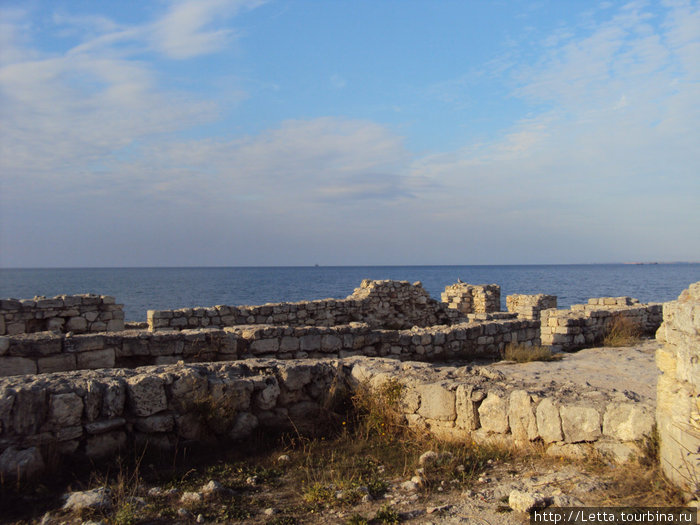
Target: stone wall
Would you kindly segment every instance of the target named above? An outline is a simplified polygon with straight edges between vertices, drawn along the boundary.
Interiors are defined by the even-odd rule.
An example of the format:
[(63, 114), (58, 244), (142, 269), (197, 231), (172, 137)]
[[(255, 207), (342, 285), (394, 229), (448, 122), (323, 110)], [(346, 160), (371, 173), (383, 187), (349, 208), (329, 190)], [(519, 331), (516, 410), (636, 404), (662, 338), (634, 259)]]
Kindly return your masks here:
[(455, 284), (447, 286), (441, 296), (442, 302), (446, 303), (450, 308), (458, 311), (464, 314), (497, 312), (500, 311), (500, 286), (496, 284), (482, 285), (472, 285), (460, 282)]
[(18, 456), (56, 453), (91, 459), (109, 456), (128, 445), (172, 448), (179, 442), (206, 442), (211, 440), (248, 438), (255, 429), (290, 430), (309, 434), (322, 429), (323, 416), (328, 414), (335, 396), (362, 388), (381, 396), (381, 385), (390, 380), (401, 384), (399, 406), (408, 425), (450, 439), (487, 441), (500, 439), (520, 444), (541, 439), (555, 455), (581, 455), (594, 444), (601, 451), (612, 451), (616, 457), (624, 457), (624, 450), (635, 451), (632, 443), (652, 430), (654, 413), (644, 403), (632, 401), (619, 392), (575, 392), (568, 388), (533, 392), (523, 388), (490, 367), (434, 367), (428, 364), (377, 358), (353, 357), (343, 360), (309, 360), (287, 361), (256, 359), (237, 362), (168, 365), (143, 368), (83, 371), (0, 378), (0, 466), (11, 476)]
[(516, 342), (531, 345), (539, 344), (539, 323), (534, 321), (506, 319), (404, 330), (387, 330), (372, 328), (368, 323), (353, 323), (333, 327), (307, 326), (248, 325), (175, 331), (132, 330), (115, 333), (68, 335), (48, 332), (0, 337), (0, 376), (54, 372), (72, 370), (138, 366), (173, 363), (181, 360), (187, 362), (224, 361), (264, 356), (280, 359), (299, 359), (309, 357), (344, 357), (352, 355), (387, 356), (403, 359), (429, 360), (455, 358), (498, 358), (507, 343)]
[(557, 305), (557, 297), (552, 295), (538, 294), (534, 295), (514, 294), (507, 296), (506, 300), (507, 310), (516, 314), (520, 317), (527, 319), (539, 320), (541, 311), (547, 309), (556, 309)]
[[(125, 446), (149, 443), (154, 446), (172, 448), (178, 441), (202, 441), (219, 438), (239, 439), (248, 437), (256, 427), (308, 430), (312, 431), (339, 375), (337, 361), (306, 361), (293, 363), (263, 360), (253, 360), (239, 363), (216, 363), (109, 370), (70, 372), (0, 379), (0, 449), (6, 456), (18, 449), (32, 447), (91, 458), (109, 456)], [(5, 464), (12, 463), (5, 457)]]
[(433, 368), (430, 364), (413, 362), (401, 364), (387, 360), (353, 359), (351, 373), (355, 389), (364, 384), (375, 395), (381, 395), (383, 385), (390, 381), (401, 385), (399, 408), (409, 426), (444, 439), (522, 445), (536, 441), (544, 443), (548, 454), (558, 456), (582, 457), (594, 451), (622, 460), (640, 456), (639, 441), (652, 433), (654, 424), (653, 402), (638, 396), (631, 398), (618, 391), (606, 391), (594, 388), (572, 389), (570, 384), (540, 386), (534, 389), (509, 378), (493, 367), (474, 366)]
[(124, 330), (123, 304), (116, 304), (113, 297), (104, 295), (82, 294), (80, 295), (62, 295), (51, 298), (40, 297), (19, 300), (10, 298), (0, 300), (0, 335), (12, 335), (45, 331), (54, 331), (79, 333), (113, 331)]
[(149, 330), (180, 330), (190, 328), (221, 327), (258, 324), (294, 326), (330, 326), (347, 324), (351, 322), (363, 322), (377, 328), (404, 329), (417, 326), (421, 327), (458, 322), (465, 319), (459, 313), (432, 299), (419, 282), (380, 280), (363, 280), (360, 287), (345, 299), (329, 299), (291, 303), (273, 303), (257, 306), (228, 306), (222, 305), (205, 308), (186, 308), (174, 310), (148, 310), (147, 315)]
[(657, 333), (657, 340), (666, 343), (656, 354), (657, 365), (662, 372), (657, 382), (657, 405), (656, 418), (660, 441), (660, 460), (663, 471), (673, 482), (698, 499), (700, 495), (700, 281), (693, 284), (679, 296), (678, 300), (663, 304), (663, 323)]
[[(636, 302), (629, 306), (599, 303), (580, 305), (572, 305), (570, 310), (549, 309), (540, 311), (541, 331), (541, 339), (542, 345), (555, 347), (562, 350), (569, 351), (601, 344), (614, 320), (618, 318), (626, 319), (642, 333), (649, 335), (654, 334), (661, 323), (662, 315), (662, 305), (654, 303), (640, 304)], [(590, 300), (595, 301), (606, 300), (602, 298)]]

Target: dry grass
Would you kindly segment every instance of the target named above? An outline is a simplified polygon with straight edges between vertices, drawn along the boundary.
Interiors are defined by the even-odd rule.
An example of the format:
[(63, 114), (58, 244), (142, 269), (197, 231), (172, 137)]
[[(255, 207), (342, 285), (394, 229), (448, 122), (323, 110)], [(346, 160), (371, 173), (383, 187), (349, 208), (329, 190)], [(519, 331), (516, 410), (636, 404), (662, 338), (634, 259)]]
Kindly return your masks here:
[(603, 341), (603, 346), (614, 347), (621, 347), (634, 345), (639, 342), (641, 335), (641, 329), (627, 317), (615, 315), (607, 328)]
[(562, 355), (560, 354), (553, 354), (551, 350), (545, 347), (539, 346), (529, 346), (518, 344), (509, 343), (505, 348), (503, 355), (503, 359), (522, 363), (534, 361), (551, 361), (561, 359)]

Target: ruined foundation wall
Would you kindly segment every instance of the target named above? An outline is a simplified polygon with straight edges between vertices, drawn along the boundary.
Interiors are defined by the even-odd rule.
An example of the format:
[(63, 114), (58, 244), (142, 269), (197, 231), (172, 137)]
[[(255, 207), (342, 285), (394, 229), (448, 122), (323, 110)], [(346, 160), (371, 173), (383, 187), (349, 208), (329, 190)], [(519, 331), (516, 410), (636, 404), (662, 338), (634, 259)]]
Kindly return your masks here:
[(363, 322), (377, 328), (402, 329), (454, 323), (465, 319), (460, 313), (431, 298), (419, 282), (411, 284), (406, 281), (374, 280), (363, 280), (360, 287), (345, 299), (329, 299), (291, 303), (273, 303), (257, 306), (227, 306), (223, 305), (205, 308), (186, 308), (174, 310), (148, 310), (147, 315), (149, 329), (153, 331), (260, 324), (294, 326), (330, 326), (347, 324), (351, 322)]
[(88, 294), (79, 295), (62, 295), (51, 298), (39, 297), (32, 299), (0, 299), (0, 335), (12, 335), (48, 331), (83, 333), (93, 332), (116, 331), (124, 329), (124, 320), (123, 305), (115, 304), (115, 300), (112, 296)]
[(447, 304), (450, 308), (465, 314), (500, 312), (500, 286), (496, 284), (480, 285), (473, 285), (465, 283), (457, 283), (452, 285), (447, 286), (441, 296), (442, 301)]
[(516, 313), (520, 317), (527, 319), (540, 320), (540, 311), (548, 309), (556, 309), (557, 305), (557, 297), (552, 295), (539, 294), (533, 295), (513, 294), (507, 296), (506, 303), (508, 312)]
[[(662, 315), (662, 305), (654, 303), (641, 304), (637, 302), (630, 306), (598, 304), (572, 305), (571, 310), (562, 310), (548, 309), (540, 312), (541, 330), (541, 340), (543, 345), (555, 347), (567, 351), (575, 350), (601, 344), (614, 320), (619, 317), (627, 320), (643, 334), (653, 335), (661, 323)], [(600, 299), (591, 299), (597, 301)]]
[(656, 362), (662, 372), (657, 382), (657, 405), (656, 418), (660, 441), (660, 460), (663, 471), (674, 483), (696, 497), (700, 496), (700, 281), (692, 285), (680, 295), (678, 300), (663, 304), (663, 323), (657, 333), (657, 340), (666, 344), (656, 352)]
[(419, 360), (458, 358), (498, 358), (507, 343), (516, 342), (528, 345), (539, 345), (539, 322), (507, 319), (483, 322), (401, 330), (375, 329), (365, 323), (354, 323), (333, 327), (254, 325), (174, 331), (158, 331), (136, 330), (113, 333), (69, 335), (48, 332), (0, 337), (0, 376), (56, 372), (72, 370), (169, 364), (182, 360), (186, 362), (229, 361), (254, 357), (271, 357), (279, 359), (300, 359), (310, 357), (344, 357), (352, 355), (381, 356)]
[(91, 459), (108, 456), (129, 445), (172, 448), (179, 442), (206, 442), (213, 439), (248, 439), (255, 429), (292, 430), (307, 433), (318, 431), (329, 406), (328, 399), (345, 391), (347, 396), (360, 387), (380, 395), (382, 384), (390, 380), (400, 385), (399, 409), (409, 425), (441, 437), (463, 440), (503, 440), (522, 443), (541, 439), (555, 455), (580, 454), (593, 445), (603, 452), (622, 445), (633, 451), (632, 442), (649, 433), (653, 424), (653, 413), (647, 405), (626, 399), (621, 393), (558, 391), (530, 392), (507, 380), (499, 371), (486, 367), (433, 367), (429, 364), (376, 358), (355, 357), (344, 359), (286, 361), (257, 359), (236, 362), (168, 365), (130, 369), (83, 371), (0, 378), (0, 467), (14, 464), (13, 458), (25, 451), (56, 453)]

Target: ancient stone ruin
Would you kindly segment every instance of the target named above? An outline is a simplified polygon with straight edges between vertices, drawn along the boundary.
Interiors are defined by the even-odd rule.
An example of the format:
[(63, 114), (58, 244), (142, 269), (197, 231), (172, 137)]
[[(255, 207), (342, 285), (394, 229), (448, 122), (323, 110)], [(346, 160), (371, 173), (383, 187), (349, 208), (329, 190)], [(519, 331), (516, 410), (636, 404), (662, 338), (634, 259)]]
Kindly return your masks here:
[[(509, 312), (500, 312), (500, 288), (496, 285), (473, 286), (462, 283), (447, 287), (442, 303), (431, 298), (419, 283), (365, 280), (348, 298), (248, 306), (224, 306), (148, 311), (148, 329), (89, 332), (100, 317), (80, 311), (46, 311), (39, 301), (3, 300), (0, 310), (3, 327), (14, 326), (0, 338), (0, 381), (0, 470), (9, 475), (39, 471), (48, 450), (80, 459), (106, 457), (125, 447), (145, 445), (168, 448), (183, 442), (205, 442), (211, 439), (246, 439), (256, 428), (277, 431), (294, 428), (312, 432), (327, 406), (328, 395), (338, 389), (379, 388), (389, 380), (401, 386), (400, 407), (408, 425), (444, 438), (476, 441), (543, 442), (554, 455), (580, 455), (594, 449), (621, 459), (635, 453), (640, 440), (651, 433), (654, 422), (653, 399), (623, 395), (618, 391), (574, 390), (565, 384), (545, 388), (506, 376), (488, 363), (500, 358), (507, 344), (530, 346), (549, 344), (567, 350), (595, 343), (611, 317), (625, 314), (645, 333), (654, 333), (661, 322), (661, 305), (643, 305), (631, 299), (618, 300), (596, 299), (594, 303), (556, 311), (553, 296), (508, 296)], [(35, 321), (59, 317), (65, 322), (52, 322), (52, 331), (36, 331)], [(124, 321), (117, 304), (102, 299), (115, 320)], [(82, 315), (86, 318), (85, 333), (67, 328), (77, 325), (69, 320)], [(689, 372), (678, 378), (697, 397), (697, 388), (688, 378)], [(663, 326), (669, 327), (685, 323), (685, 316)], [(71, 296), (62, 296), (63, 305), (72, 303)], [(23, 333), (17, 323), (25, 320)]]
[(700, 494), (700, 281), (684, 291), (676, 301), (665, 303), (663, 307), (663, 322), (656, 335), (658, 341), (665, 343), (664, 347), (657, 351), (656, 362), (662, 373), (658, 380), (656, 417), (660, 443), (661, 466), (668, 478), (697, 498)]

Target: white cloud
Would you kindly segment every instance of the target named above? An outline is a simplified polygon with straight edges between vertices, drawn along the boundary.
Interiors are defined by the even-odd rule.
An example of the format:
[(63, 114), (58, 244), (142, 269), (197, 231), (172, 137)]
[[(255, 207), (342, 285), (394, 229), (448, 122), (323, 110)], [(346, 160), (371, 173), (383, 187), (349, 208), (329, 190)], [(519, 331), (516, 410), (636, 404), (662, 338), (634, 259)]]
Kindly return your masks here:
[[(218, 103), (164, 88), (145, 57), (151, 49), (177, 60), (215, 51), (236, 35), (219, 21), (259, 2), (177, 2), (160, 20), (137, 26), (124, 26), (105, 20), (58, 18), (67, 28), (94, 27), (85, 40), (66, 53), (41, 54), (23, 39), (24, 20), (17, 12), (1, 16), (0, 109), (0, 162), (4, 183), (0, 210), (15, 226), (7, 229), (4, 246), (36, 239), (26, 260), (16, 247), (14, 263), (37, 264), (55, 249), (65, 254), (67, 264), (245, 264), (292, 264), (313, 262), (330, 263), (434, 263), (561, 262), (699, 258), (692, 241), (700, 227), (697, 207), (700, 130), (700, 11), (696, 4), (675, 3), (661, 20), (651, 19), (645, 6), (611, 10), (609, 21), (587, 30), (559, 28), (554, 38), (544, 39), (538, 62), (518, 70), (510, 56), (482, 74), (516, 85), (511, 95), (530, 103), (530, 113), (503, 131), (497, 140), (420, 156), (408, 150), (403, 137), (377, 121), (334, 117), (288, 119), (254, 135), (233, 138), (175, 139), (173, 133), (217, 118)], [(469, 93), (479, 78), (461, 76), (436, 86), (433, 94), (458, 105), (462, 91)], [(69, 260), (90, 250), (84, 246), (98, 247), (89, 259)], [(221, 259), (229, 252), (245, 253), (247, 258)], [(47, 231), (30, 223), (33, 218), (42, 218)]]
[(174, 2), (166, 15), (146, 29), (155, 48), (169, 57), (177, 59), (184, 59), (212, 52), (222, 48), (229, 42), (235, 33), (229, 28), (214, 29), (211, 26), (234, 15), (242, 9), (251, 9), (263, 4), (265, 0), (188, 0)]

